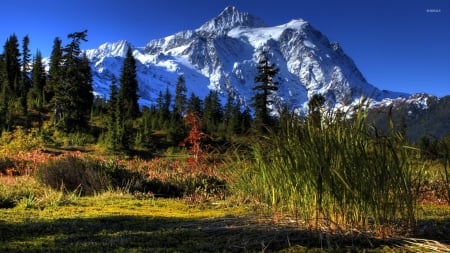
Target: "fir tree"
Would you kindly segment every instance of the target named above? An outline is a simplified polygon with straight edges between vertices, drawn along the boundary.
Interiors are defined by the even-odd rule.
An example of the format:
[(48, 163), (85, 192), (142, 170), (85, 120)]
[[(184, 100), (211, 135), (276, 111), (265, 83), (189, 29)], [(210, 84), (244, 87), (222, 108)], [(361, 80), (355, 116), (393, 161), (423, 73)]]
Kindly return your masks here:
[(62, 82), (62, 55), (63, 57), (62, 50), (62, 41), (58, 38), (59, 37), (55, 38), (50, 58), (49, 71), (48, 76), (48, 80), (47, 84), (44, 89), (45, 102), (48, 103), (52, 102), (53, 106), (55, 103), (53, 100), (55, 92), (56, 86)]
[(40, 111), (42, 110), (43, 106), (46, 102), (44, 93), (44, 89), (46, 84), (46, 75), (45, 68), (42, 61), (42, 56), (40, 51), (37, 51), (32, 65), (31, 80), (32, 86), (30, 92), (30, 98), (33, 105)]
[(55, 101), (55, 119), (58, 126), (66, 132), (70, 132), (87, 128), (93, 100), (92, 77), (88, 60), (85, 55), (81, 55), (80, 42), (86, 41), (87, 31), (69, 34), (68, 37), (71, 41), (63, 50), (63, 59), (62, 79), (58, 84), (56, 82), (54, 99)]
[(112, 81), (110, 88), (110, 92), (108, 104), (108, 119), (107, 126), (108, 130), (107, 141), (107, 148), (111, 150), (116, 151), (120, 149), (122, 136), (121, 135), (123, 131), (121, 131), (122, 127), (122, 121), (119, 104), (119, 91), (116, 82), (115, 78), (113, 76)]
[(132, 52), (131, 47), (128, 47), (126, 55), (121, 72), (120, 83), (120, 87), (119, 98), (123, 115), (126, 120), (130, 119), (134, 119), (139, 116), (138, 95), (137, 96), (138, 88), (138, 84), (136, 70), (136, 61), (133, 56)]
[(200, 98), (193, 93), (191, 93), (191, 95), (187, 103), (186, 109), (186, 113), (189, 114), (195, 114), (200, 117), (202, 116), (202, 111), (203, 113), (202, 106), (202, 102)]
[(252, 89), (258, 92), (253, 96), (253, 104), (255, 111), (255, 123), (259, 129), (263, 129), (266, 127), (271, 125), (271, 119), (268, 106), (274, 103), (270, 98), (270, 96), (273, 92), (278, 90), (278, 82), (274, 80), (274, 78), (280, 70), (273, 65), (275, 64), (270, 64), (267, 52), (262, 52), (260, 61), (257, 67), (258, 74), (254, 80), (257, 85)]
[(151, 121), (154, 123), (152, 125), (154, 129), (164, 129), (168, 128), (170, 117), (171, 93), (170, 95), (170, 93), (168, 89), (167, 87), (166, 90), (164, 94), (160, 91), (156, 102), (156, 106), (154, 109), (154, 113), (155, 119)]
[(180, 76), (179, 76), (176, 84), (175, 93), (174, 109), (174, 113), (179, 115), (180, 117), (184, 114), (186, 106), (187, 99), (186, 94), (187, 90), (184, 76), (182, 75)]
[(21, 73), (20, 70), (20, 62), (19, 58), (20, 56), (18, 40), (15, 34), (12, 34), (7, 40), (4, 47), (4, 52), (5, 70), (7, 86), (5, 91), (6, 95), (10, 100), (19, 96), (19, 85)]
[(22, 46), (22, 60), (21, 75), (20, 84), (17, 93), (19, 97), (21, 109), (23, 115), (27, 115), (27, 96), (28, 92), (31, 87), (30, 70), (30, 58), (29, 43), (30, 41), (28, 36), (23, 37)]
[(205, 97), (203, 117), (204, 124), (206, 128), (206, 129), (209, 133), (213, 133), (218, 132), (219, 128), (220, 122), (222, 122), (223, 114), (223, 110), (219, 97), (219, 93), (216, 91), (210, 91), (210, 92), (207, 97)]
[(240, 134), (242, 131), (242, 127), (241, 122), (243, 122), (241, 116), (241, 106), (239, 102), (235, 100), (231, 93), (230, 92), (227, 99), (227, 103), (225, 109), (225, 114), (224, 119), (226, 134), (229, 137), (236, 134)]

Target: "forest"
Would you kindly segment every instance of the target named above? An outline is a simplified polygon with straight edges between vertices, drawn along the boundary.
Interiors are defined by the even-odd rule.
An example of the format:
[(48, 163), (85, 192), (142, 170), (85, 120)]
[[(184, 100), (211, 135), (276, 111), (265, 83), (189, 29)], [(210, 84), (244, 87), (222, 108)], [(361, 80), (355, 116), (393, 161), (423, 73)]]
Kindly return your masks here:
[[(275, 82), (278, 69), (265, 52), (261, 52), (251, 105), (247, 109), (232, 93), (222, 94), (212, 90), (203, 100), (195, 94), (187, 94), (186, 81), (182, 74), (178, 77), (174, 95), (166, 88), (149, 107), (139, 105), (136, 62), (129, 47), (119, 77), (111, 77), (110, 93), (107, 99), (95, 95), (89, 60), (80, 48), (87, 39), (87, 31), (68, 34), (66, 44), (59, 38), (55, 38), (47, 67), (39, 50), (32, 56), (29, 49), (30, 39), (27, 35), (20, 41), (15, 34), (6, 39), (0, 59), (0, 251), (56, 251), (70, 246), (75, 251), (131, 250), (137, 252), (158, 250), (215, 252), (266, 251), (302, 252), (311, 249), (341, 252), (391, 249), (398, 252), (436, 249), (449, 251), (450, 197), (450, 133), (439, 139), (424, 136), (414, 143), (407, 138), (405, 127), (390, 115), (375, 124), (369, 114), (370, 98), (363, 100), (352, 110), (326, 110), (324, 96), (314, 95), (308, 103), (309, 113), (303, 117), (284, 108), (276, 108), (277, 113), (272, 113), (274, 102), (271, 95), (282, 84)], [(228, 227), (239, 227), (243, 222), (249, 225), (235, 230), (243, 237), (239, 237)], [(78, 228), (90, 231), (90, 236), (84, 238)], [(36, 230), (45, 230), (46, 237), (37, 237)], [(149, 226), (159, 227), (159, 235), (150, 230)]]

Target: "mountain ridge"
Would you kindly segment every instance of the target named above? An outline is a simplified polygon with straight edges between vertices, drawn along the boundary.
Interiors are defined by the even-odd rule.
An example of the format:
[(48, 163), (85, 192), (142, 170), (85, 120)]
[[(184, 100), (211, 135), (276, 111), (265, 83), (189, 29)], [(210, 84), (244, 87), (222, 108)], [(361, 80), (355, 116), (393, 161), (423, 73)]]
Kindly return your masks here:
[(391, 104), (396, 100), (407, 100), (412, 94), (382, 90), (367, 82), (353, 61), (336, 42), (330, 42), (327, 37), (303, 19), (294, 19), (287, 23), (276, 26), (267, 26), (264, 21), (232, 6), (228, 6), (218, 16), (207, 21), (197, 29), (181, 31), (172, 35), (149, 41), (144, 47), (136, 47), (124, 40), (113, 43), (106, 43), (95, 49), (86, 50), (86, 54), (91, 62), (94, 81), (94, 92), (103, 97), (108, 97), (112, 76), (118, 77), (126, 49), (130, 46), (137, 61), (140, 104), (151, 106), (159, 92), (167, 88), (173, 92), (178, 75), (184, 75), (189, 93), (193, 92), (200, 97), (206, 96), (210, 90), (216, 90), (225, 97), (227, 92), (231, 92), (245, 105), (250, 105), (253, 94), (254, 79), (259, 58), (262, 51), (268, 52), (271, 62), (276, 64), (280, 71), (276, 78), (281, 83), (279, 91), (274, 96), (278, 104), (286, 104), (292, 110), (307, 111), (307, 101), (315, 94), (321, 94), (326, 98), (329, 108), (345, 107), (357, 104), (362, 97), (370, 96), (375, 105)]

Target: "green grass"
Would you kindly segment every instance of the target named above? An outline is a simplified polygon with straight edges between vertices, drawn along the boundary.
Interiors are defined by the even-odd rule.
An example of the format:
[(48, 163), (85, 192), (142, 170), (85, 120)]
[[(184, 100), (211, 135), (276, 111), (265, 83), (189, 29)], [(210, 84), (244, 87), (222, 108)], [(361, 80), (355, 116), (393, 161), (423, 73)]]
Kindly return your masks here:
[(358, 113), (351, 117), (332, 112), (326, 114), (317, 122), (312, 119), (300, 119), (294, 115), (281, 120), (280, 127), (252, 143), (250, 154), (239, 155), (231, 164), (235, 167), (235, 181), (232, 187), (235, 191), (253, 199), (267, 207), (268, 211), (275, 213), (288, 213), (297, 217), (309, 225), (316, 227), (324, 227), (334, 230), (352, 231), (356, 228), (363, 231), (372, 231), (381, 236), (392, 236), (392, 225), (400, 221), (406, 225), (414, 225), (416, 208), (417, 189), (422, 179), (423, 167), (413, 163), (417, 150), (408, 147), (402, 135), (394, 130), (383, 133), (367, 124), (363, 106)]
[[(383, 240), (370, 237), (333, 234), (326, 235), (293, 222), (286, 217), (275, 222), (254, 209), (235, 204), (231, 201), (208, 202), (194, 205), (188, 203), (183, 199), (163, 199), (150, 197), (138, 199), (131, 195), (118, 192), (107, 192), (99, 195), (79, 198), (65, 205), (49, 205), (39, 208), (26, 208), (23, 204), (10, 209), (0, 209), (0, 252), (260, 252), (264, 250), (286, 252), (369, 252), (392, 252), (419, 247), (400, 240)], [(425, 206), (420, 214), (423, 221), (443, 229), (449, 227), (450, 207), (436, 206)], [(427, 227), (428, 230), (436, 230), (436, 227)], [(445, 243), (444, 238), (439, 239)]]

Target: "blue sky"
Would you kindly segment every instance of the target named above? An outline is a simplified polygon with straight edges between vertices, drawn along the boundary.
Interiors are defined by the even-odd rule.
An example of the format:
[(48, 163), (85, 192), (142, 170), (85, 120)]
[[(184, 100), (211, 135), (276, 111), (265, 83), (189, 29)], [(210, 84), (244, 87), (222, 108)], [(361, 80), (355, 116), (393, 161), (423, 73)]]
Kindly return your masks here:
[(34, 55), (37, 48), (47, 57), (50, 53), (54, 38), (58, 36), (66, 43), (67, 34), (88, 29), (88, 42), (81, 45), (83, 49), (95, 48), (106, 42), (114, 42), (124, 38), (136, 46), (143, 46), (152, 39), (164, 37), (182, 30), (197, 28), (210, 19), (218, 15), (226, 6), (233, 5), (242, 11), (250, 13), (265, 20), (268, 25), (280, 25), (293, 19), (302, 18), (309, 22), (331, 40), (339, 42), (345, 51), (354, 61), (369, 82), (380, 88), (411, 93), (426, 92), (439, 96), (450, 95), (450, 0), (444, 0), (278, 0), (241, 0), (237, 1), (215, 0), (60, 0), (15, 0), (3, 3), (0, 14), (0, 45), (3, 46), (7, 38), (14, 32), (20, 40), (27, 34), (30, 38), (30, 47)]

